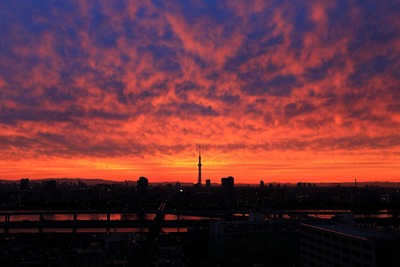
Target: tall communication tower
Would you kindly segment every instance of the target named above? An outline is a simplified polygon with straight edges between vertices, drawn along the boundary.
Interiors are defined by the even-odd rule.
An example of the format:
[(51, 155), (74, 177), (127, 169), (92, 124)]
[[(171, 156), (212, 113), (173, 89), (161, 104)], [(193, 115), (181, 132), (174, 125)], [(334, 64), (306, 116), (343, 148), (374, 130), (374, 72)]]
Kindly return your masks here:
[(202, 185), (201, 178), (201, 169), (202, 165), (201, 160), (201, 148), (199, 144), (198, 149), (199, 156), (198, 169), (198, 180), (197, 185), (200, 186)]

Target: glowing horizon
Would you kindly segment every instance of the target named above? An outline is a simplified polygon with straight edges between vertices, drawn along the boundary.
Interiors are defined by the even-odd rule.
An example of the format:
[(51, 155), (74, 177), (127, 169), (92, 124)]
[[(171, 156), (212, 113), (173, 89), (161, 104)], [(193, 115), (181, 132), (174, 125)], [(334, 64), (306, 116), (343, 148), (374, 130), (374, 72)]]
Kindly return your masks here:
[(219, 182), (221, 177), (234, 176), (237, 183), (280, 182), (317, 182), (370, 181), (400, 181), (400, 38), (399, 1), (288, 1), (211, 1), (205, 0), (164, 2), (154, 1), (66, 1), (55, 2), (39, 1), (1, 1), (0, 6), (0, 151), (0, 179), (63, 177), (98, 178), (113, 180), (133, 180), (145, 175), (151, 182), (166, 181), (197, 182), (197, 144), (202, 146), (203, 178)]

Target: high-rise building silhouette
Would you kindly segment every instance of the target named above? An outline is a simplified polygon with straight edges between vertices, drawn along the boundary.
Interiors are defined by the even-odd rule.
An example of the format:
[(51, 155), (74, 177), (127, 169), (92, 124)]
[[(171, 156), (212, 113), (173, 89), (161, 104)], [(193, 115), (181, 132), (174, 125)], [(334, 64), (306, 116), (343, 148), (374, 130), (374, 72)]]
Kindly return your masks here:
[(234, 178), (231, 176), (230, 176), (226, 178), (221, 178), (221, 187), (223, 199), (225, 203), (225, 205), (230, 206), (232, 206), (235, 200), (234, 193)]
[(222, 191), (225, 192), (233, 192), (234, 188), (234, 178), (231, 176), (230, 176), (226, 178), (221, 178), (221, 183)]
[(206, 179), (206, 188), (209, 189), (211, 188), (211, 183), (210, 179)]
[(139, 177), (139, 180), (137, 180), (137, 188), (138, 196), (141, 197), (145, 197), (147, 195), (148, 187), (148, 179), (145, 177)]

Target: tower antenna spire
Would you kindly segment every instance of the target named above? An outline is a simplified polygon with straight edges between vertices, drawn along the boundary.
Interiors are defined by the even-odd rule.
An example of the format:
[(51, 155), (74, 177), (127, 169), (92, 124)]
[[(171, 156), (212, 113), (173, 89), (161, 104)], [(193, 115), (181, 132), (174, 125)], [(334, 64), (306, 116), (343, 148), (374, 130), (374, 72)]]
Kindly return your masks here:
[(199, 158), (198, 167), (198, 180), (197, 185), (200, 186), (202, 185), (201, 178), (201, 169), (202, 165), (201, 160), (201, 147), (199, 144), (198, 147)]

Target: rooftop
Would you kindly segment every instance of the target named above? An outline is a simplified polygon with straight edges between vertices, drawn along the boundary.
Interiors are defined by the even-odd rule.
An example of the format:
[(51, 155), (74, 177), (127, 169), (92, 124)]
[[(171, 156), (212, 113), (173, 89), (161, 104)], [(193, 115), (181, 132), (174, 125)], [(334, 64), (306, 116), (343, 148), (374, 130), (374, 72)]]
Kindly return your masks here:
[(346, 225), (330, 223), (325, 223), (321, 224), (301, 224), (304, 226), (312, 228), (330, 232), (336, 234), (349, 236), (355, 238), (367, 240), (378, 240), (376, 239), (382, 240), (393, 239), (393, 235), (387, 233), (370, 230), (364, 229), (358, 227)]

